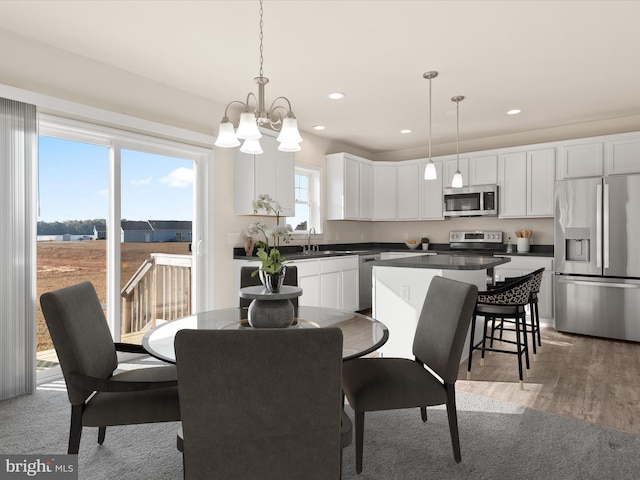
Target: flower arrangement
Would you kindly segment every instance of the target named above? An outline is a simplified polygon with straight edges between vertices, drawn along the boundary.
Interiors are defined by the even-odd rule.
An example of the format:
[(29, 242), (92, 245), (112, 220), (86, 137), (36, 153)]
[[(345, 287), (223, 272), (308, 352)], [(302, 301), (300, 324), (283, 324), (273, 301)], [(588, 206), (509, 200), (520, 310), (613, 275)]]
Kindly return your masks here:
[[(276, 217), (276, 225), (270, 229), (265, 223), (260, 221), (250, 224), (247, 228), (247, 234), (253, 238), (255, 236), (264, 238), (264, 241), (260, 239), (255, 243), (264, 242), (264, 251), (258, 251), (257, 255), (262, 260), (262, 265), (259, 270), (253, 271), (252, 276), (256, 275), (260, 270), (266, 275), (283, 275), (285, 269), (286, 259), (280, 255), (278, 248), (281, 240), (285, 243), (290, 243), (292, 229), (290, 225), (280, 226), (280, 217), (283, 210), (278, 202), (272, 199), (271, 195), (265, 194), (261, 194), (253, 202), (254, 214), (261, 210), (265, 211), (269, 214), (273, 213)], [(273, 239), (274, 247), (269, 250), (269, 238)]]

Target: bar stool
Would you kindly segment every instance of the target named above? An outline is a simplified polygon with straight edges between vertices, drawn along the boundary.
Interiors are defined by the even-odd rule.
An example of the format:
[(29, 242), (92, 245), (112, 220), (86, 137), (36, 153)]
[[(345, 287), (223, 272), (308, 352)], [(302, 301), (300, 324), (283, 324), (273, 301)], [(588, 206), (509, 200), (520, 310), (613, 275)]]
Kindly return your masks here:
[[(472, 359), (474, 350), (481, 350), (481, 365), (484, 365), (485, 351), (512, 354), (517, 355), (520, 385), (523, 389), (524, 380), (523, 375), (522, 359), (524, 355), (527, 371), (530, 367), (526, 326), (526, 307), (529, 303), (534, 279), (534, 274), (528, 274), (515, 281), (489, 291), (479, 292), (473, 319), (471, 325), (470, 343), (467, 378), (471, 378)], [(482, 340), (474, 344), (475, 330), (478, 316), (484, 316), (484, 328)], [(515, 345), (516, 351), (494, 347), (494, 340), (499, 340), (505, 343)], [(510, 330), (515, 332), (515, 340), (506, 340), (502, 338), (503, 330)], [(499, 320), (497, 326), (495, 320)], [(505, 326), (505, 323), (512, 326)]]
[(530, 323), (527, 325), (531, 327), (532, 347), (533, 347), (534, 363), (536, 360), (537, 348), (542, 350), (538, 301), (538, 293), (540, 293), (540, 288), (543, 276), (544, 268), (541, 268), (531, 273), (520, 277), (505, 277), (504, 281), (496, 282), (495, 286), (489, 288), (492, 289), (509, 284), (519, 280), (527, 276), (533, 276), (532, 288), (529, 301)]

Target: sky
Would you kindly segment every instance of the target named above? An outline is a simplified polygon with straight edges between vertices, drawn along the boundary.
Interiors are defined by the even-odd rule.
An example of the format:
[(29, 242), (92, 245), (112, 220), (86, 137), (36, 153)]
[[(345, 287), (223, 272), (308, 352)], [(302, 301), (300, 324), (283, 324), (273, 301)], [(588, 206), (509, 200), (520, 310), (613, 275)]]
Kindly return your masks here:
[[(101, 146), (41, 136), (39, 146), (39, 190), (40, 202), (38, 220), (46, 222), (108, 218), (109, 148)], [(123, 150), (121, 173), (121, 218), (129, 220), (193, 220), (193, 161), (128, 150)]]

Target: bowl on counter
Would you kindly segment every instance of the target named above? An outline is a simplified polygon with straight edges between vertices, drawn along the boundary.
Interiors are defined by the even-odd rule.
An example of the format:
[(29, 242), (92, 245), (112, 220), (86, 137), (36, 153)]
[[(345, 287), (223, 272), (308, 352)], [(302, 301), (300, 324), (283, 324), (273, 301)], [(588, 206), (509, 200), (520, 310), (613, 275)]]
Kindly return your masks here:
[[(405, 242), (405, 244), (408, 248), (412, 249), (416, 249), (417, 247), (421, 245), (419, 241), (415, 240), (413, 241), (409, 241)], [(411, 242), (415, 242), (416, 243), (411, 243)]]

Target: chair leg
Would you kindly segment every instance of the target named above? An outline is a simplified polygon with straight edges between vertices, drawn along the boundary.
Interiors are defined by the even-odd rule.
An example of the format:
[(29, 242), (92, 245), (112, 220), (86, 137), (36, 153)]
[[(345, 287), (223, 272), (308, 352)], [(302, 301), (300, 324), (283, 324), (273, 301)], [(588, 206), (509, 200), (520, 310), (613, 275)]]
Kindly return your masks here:
[(471, 322), (471, 326), (470, 339), (468, 359), (467, 380), (471, 380), (471, 375), (472, 361), (474, 349), (474, 341), (477, 316), (476, 312), (474, 311), (473, 319), (472, 317)]
[(100, 427), (99, 426), (98, 437), (98, 444), (101, 445), (104, 443), (105, 436), (106, 432), (106, 427), (104, 426)]
[(455, 461), (458, 463), (461, 461), (461, 455), (457, 419), (457, 412), (455, 398), (455, 388), (453, 384), (444, 383), (445, 385), (447, 396), (447, 401), (446, 406), (449, 426)]
[(515, 318), (516, 340), (516, 344), (517, 356), (518, 364), (519, 378), (521, 389), (523, 388), (524, 378), (523, 374), (522, 359), (522, 352), (523, 354), (522, 348), (520, 330), (520, 317), (518, 313)]
[(82, 416), (84, 407), (84, 403), (79, 405), (72, 405), (71, 416), (68, 450), (68, 454), (78, 454), (82, 430)]
[(421, 415), (423, 422), (427, 422), (427, 411), (426, 407), (420, 407)]
[(533, 302), (530, 302), (529, 305), (530, 318), (531, 328), (531, 335), (533, 350), (533, 357), (534, 363), (536, 360), (537, 351), (536, 338), (536, 328), (535, 317), (534, 313)]
[(356, 471), (358, 474), (362, 472), (363, 454), (363, 443), (364, 421), (364, 412), (356, 411), (355, 412), (356, 441)]
[(541, 340), (540, 321), (539, 314), (538, 301), (536, 300), (533, 305), (534, 305), (535, 313), (536, 324), (537, 334), (538, 347), (542, 350)]

